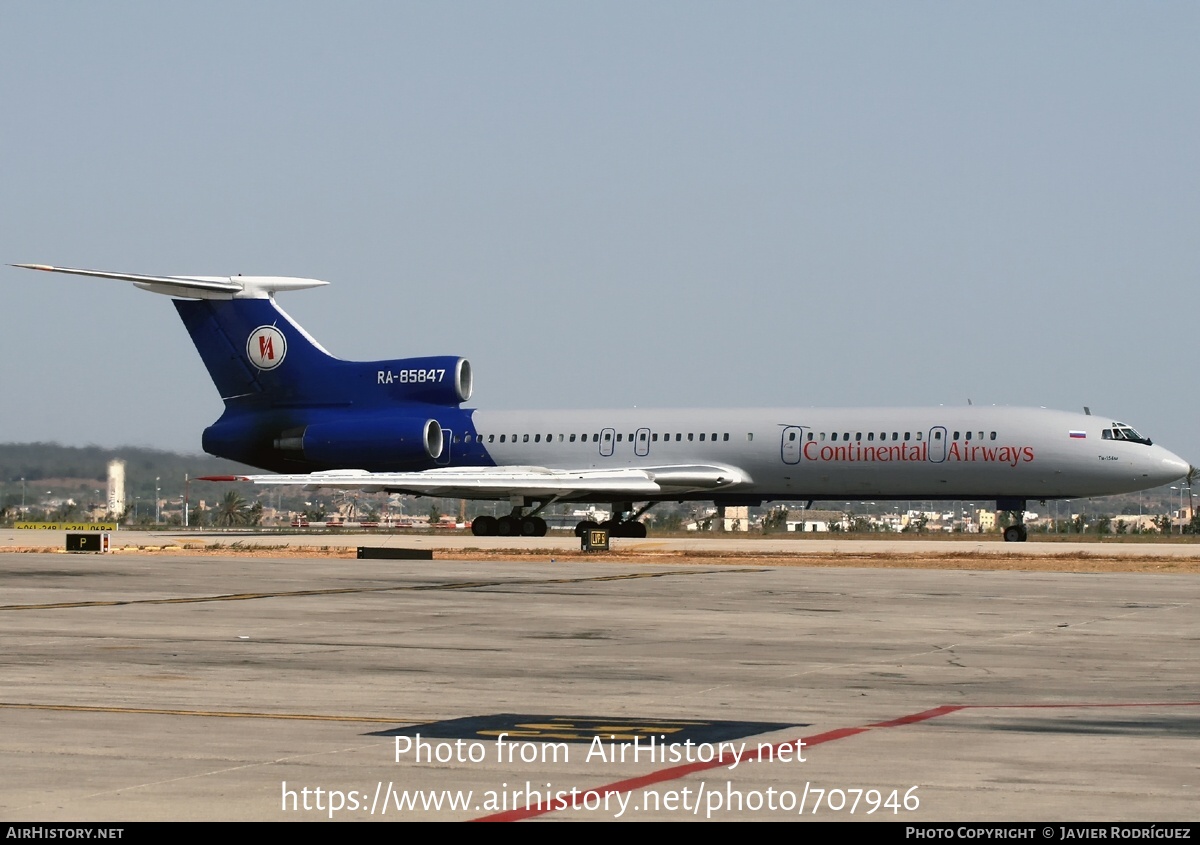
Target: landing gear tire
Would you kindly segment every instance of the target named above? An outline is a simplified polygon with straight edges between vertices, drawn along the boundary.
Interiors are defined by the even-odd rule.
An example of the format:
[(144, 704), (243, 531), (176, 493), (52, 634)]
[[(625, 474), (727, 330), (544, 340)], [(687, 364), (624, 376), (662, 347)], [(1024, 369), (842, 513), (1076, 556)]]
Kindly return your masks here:
[(546, 535), (547, 531), (547, 526), (544, 520), (539, 517), (524, 517), (520, 519), (520, 532), (522, 536), (531, 537), (541, 537)]
[(580, 538), (584, 537), (589, 531), (600, 528), (600, 524), (592, 520), (583, 520), (577, 524), (574, 530), (575, 535)]
[(1023, 542), (1027, 541), (1027, 529), (1025, 525), (1008, 526), (1004, 531), (1004, 538), (1005, 542)]
[(521, 533), (521, 522), (520, 518), (511, 516), (504, 516), (497, 519), (497, 535), (506, 537), (517, 536)]
[(635, 520), (628, 520), (626, 521), (611, 521), (604, 523), (603, 527), (608, 529), (610, 537), (625, 538), (645, 538), (647, 534), (646, 524)]
[(475, 536), (496, 536), (498, 532), (498, 520), (494, 517), (485, 515), (477, 517), (472, 521), (472, 534)]

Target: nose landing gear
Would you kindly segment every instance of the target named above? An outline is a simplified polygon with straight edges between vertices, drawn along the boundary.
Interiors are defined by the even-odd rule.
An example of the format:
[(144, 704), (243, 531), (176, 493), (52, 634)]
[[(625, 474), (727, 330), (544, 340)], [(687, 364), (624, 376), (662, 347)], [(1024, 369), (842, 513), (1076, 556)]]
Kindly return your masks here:
[(1003, 534), (1005, 542), (1027, 542), (1028, 532), (1023, 521), (1027, 503), (1025, 499), (1002, 498), (997, 500), (997, 510), (1004, 510), (1013, 516), (1015, 523), (1005, 528)]
[(1007, 527), (1004, 531), (1004, 540), (1007, 542), (1025, 542), (1027, 539), (1027, 529), (1024, 523)]

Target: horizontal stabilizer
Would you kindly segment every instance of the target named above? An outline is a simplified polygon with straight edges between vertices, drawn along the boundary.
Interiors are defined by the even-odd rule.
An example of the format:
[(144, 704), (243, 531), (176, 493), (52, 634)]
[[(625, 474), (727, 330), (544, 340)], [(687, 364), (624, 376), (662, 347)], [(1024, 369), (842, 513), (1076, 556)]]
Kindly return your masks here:
[(128, 281), (145, 290), (174, 297), (198, 299), (253, 299), (266, 298), (277, 292), (325, 286), (328, 282), (314, 279), (270, 276), (156, 276), (59, 267), (37, 264), (13, 264), (14, 267), (83, 276)]

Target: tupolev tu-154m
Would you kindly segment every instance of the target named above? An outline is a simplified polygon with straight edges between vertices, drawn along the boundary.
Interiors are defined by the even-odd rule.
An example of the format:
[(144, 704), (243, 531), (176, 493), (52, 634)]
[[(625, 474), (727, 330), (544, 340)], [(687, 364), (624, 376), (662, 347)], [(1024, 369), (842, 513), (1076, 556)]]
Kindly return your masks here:
[[(463, 407), (472, 394), (473, 372), (469, 361), (452, 355), (351, 363), (334, 357), (277, 306), (274, 294), (328, 284), (319, 280), (284, 277), (155, 276), (21, 264), (24, 268), (127, 281), (142, 289), (170, 296), (224, 402), (225, 411), (203, 434), (204, 451), (278, 474), (222, 477), (261, 484), (341, 488), (511, 502), (511, 514), (473, 520), (475, 535), (545, 535), (541, 510), (557, 502), (610, 503), (614, 517), (605, 525), (614, 536), (645, 537), (644, 512), (661, 501), (711, 501), (721, 506), (802, 500), (992, 500), (1016, 519), (1003, 533), (1007, 542), (1027, 539), (1023, 516), (1028, 501), (1103, 496), (1157, 487), (1187, 475), (1190, 464), (1113, 417), (1033, 408), (988, 407), (490, 411)], [(596, 525), (581, 521), (577, 534)]]

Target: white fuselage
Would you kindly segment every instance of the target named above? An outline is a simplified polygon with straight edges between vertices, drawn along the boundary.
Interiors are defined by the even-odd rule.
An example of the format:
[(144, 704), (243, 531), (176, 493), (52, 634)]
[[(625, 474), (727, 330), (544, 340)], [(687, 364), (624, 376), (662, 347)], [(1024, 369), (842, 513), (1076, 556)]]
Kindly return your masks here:
[[(1109, 495), (1145, 489), (1174, 481), (1188, 472), (1188, 464), (1161, 446), (1103, 438), (1102, 432), (1115, 424), (1106, 417), (1040, 409), (969, 406), (952, 408), (860, 408), (523, 411), (475, 411), (472, 419), (483, 446), (498, 465), (607, 469), (692, 465), (725, 466), (739, 470), (748, 481), (729, 490), (730, 497), (755, 499), (974, 498), (1012, 497), (1042, 499)], [(448, 435), (444, 462), (452, 465), (460, 431)]]

